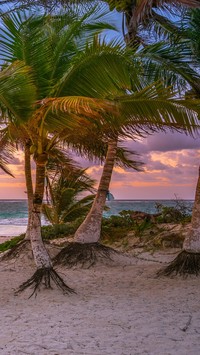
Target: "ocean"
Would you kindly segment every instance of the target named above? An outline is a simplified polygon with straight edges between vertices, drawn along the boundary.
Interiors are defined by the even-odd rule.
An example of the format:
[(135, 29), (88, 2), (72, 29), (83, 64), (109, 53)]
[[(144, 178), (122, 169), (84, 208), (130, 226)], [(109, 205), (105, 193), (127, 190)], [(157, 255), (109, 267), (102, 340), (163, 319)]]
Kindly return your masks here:
[[(27, 200), (0, 200), (0, 225), (13, 226), (26, 226), (27, 222), (28, 215), (27, 208)], [(156, 203), (160, 203), (166, 206), (174, 206), (175, 202), (172, 200), (113, 200), (111, 201), (107, 201), (106, 204), (109, 208), (109, 210), (104, 212), (104, 216), (108, 217), (111, 215), (117, 215), (120, 211), (124, 210), (128, 210), (141, 211), (149, 213), (157, 213), (156, 207)], [(184, 200), (184, 203), (192, 209), (193, 201), (191, 200)], [(43, 219), (43, 225), (45, 222)]]

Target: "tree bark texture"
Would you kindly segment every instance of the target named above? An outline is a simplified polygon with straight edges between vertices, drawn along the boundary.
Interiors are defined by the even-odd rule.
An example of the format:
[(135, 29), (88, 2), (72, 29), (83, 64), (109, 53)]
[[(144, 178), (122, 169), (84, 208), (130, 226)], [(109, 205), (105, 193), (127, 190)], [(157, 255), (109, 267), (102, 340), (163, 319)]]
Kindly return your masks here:
[(196, 188), (195, 199), (192, 214), (191, 228), (191, 232), (185, 239), (183, 245), (183, 249), (186, 251), (196, 253), (200, 253), (200, 166), (199, 169), (199, 174), (197, 183)]
[(28, 208), (28, 223), (25, 238), (26, 240), (30, 240), (30, 230), (31, 214), (33, 207), (33, 187), (31, 169), (31, 162), (30, 145), (30, 141), (28, 140), (25, 144), (25, 150), (24, 154), (25, 158), (25, 172), (26, 188), (27, 192)]
[(74, 241), (78, 243), (95, 243), (99, 241), (101, 232), (101, 225), (103, 210), (105, 205), (107, 193), (108, 193), (110, 183), (113, 169), (116, 155), (117, 145), (117, 140), (113, 140), (109, 142), (108, 147), (106, 158), (103, 170), (98, 189), (96, 196), (89, 213), (81, 225), (78, 229), (75, 234)]
[(51, 260), (47, 251), (44, 245), (41, 234), (41, 210), (43, 198), (44, 191), (45, 173), (45, 168), (47, 160), (46, 155), (42, 154), (36, 159), (36, 181), (35, 192), (33, 198), (33, 205), (30, 220), (30, 234), (31, 244), (35, 262), (38, 269), (43, 268), (51, 268), (52, 266)]

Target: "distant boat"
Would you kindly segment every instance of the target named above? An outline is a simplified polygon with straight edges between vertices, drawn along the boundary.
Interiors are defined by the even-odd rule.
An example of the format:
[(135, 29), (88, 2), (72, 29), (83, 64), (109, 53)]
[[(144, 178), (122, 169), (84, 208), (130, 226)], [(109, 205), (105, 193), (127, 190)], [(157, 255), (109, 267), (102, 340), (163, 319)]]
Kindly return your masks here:
[(106, 198), (108, 201), (113, 201), (114, 199), (114, 197), (108, 190)]

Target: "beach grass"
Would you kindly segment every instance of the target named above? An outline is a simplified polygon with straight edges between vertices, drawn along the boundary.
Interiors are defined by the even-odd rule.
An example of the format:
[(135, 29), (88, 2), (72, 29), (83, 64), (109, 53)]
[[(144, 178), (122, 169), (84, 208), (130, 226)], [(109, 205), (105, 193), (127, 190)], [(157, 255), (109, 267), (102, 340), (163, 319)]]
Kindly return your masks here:
[(0, 253), (4, 252), (8, 250), (17, 245), (17, 243), (18, 243), (23, 240), (25, 235), (23, 234), (18, 236), (17, 236), (0, 244)]

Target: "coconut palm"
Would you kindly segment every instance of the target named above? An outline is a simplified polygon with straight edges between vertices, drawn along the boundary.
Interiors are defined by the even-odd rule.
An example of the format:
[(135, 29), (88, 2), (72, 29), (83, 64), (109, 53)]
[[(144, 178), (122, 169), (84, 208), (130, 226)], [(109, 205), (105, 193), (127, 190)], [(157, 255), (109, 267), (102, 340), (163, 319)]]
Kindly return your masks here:
[[(53, 98), (53, 110), (50, 110), (48, 105), (41, 99), (47, 95), (48, 90), (51, 91), (54, 83), (60, 78), (60, 89), (65, 83), (61, 69), (61, 64), (70, 67), (68, 60), (75, 52), (76, 44), (76, 39), (82, 29), (83, 35), (92, 27), (85, 24), (85, 17), (73, 24), (72, 28), (67, 27), (65, 22), (61, 23), (63, 18), (57, 18), (57, 24), (52, 18), (52, 27), (48, 26), (48, 20), (44, 29), (44, 22), (49, 19), (41, 17), (36, 20), (29, 20), (25, 14), (13, 14), (11, 17), (7, 16), (4, 19), (4, 26), (1, 33), (1, 58), (8, 63), (10, 62), (15, 64), (8, 65), (1, 75), (1, 88), (0, 93), (2, 111), (5, 106), (9, 114), (8, 116), (14, 123), (18, 118), (18, 124), (23, 121), (26, 112), (27, 116), (31, 108), (32, 114), (30, 120), (20, 125), (20, 130), (28, 134), (27, 140), (24, 144), (25, 148), (25, 164), (26, 178), (29, 202), (31, 213), (29, 222), (29, 231), (31, 238), (32, 246), (37, 267), (39, 271), (34, 277), (41, 276), (40, 270), (46, 265), (47, 273), (55, 278), (55, 273), (52, 274), (50, 258), (42, 242), (41, 236), (40, 213), (44, 187), (45, 166), (47, 162), (49, 153), (55, 146), (58, 142), (58, 136), (54, 135), (55, 129), (55, 123), (52, 129), (52, 122), (55, 117), (57, 131), (66, 128), (66, 123), (69, 119), (62, 124), (62, 119), (56, 120), (57, 113), (55, 111), (55, 101)], [(5, 101), (3, 96), (7, 87), (7, 94), (8, 98), (12, 89), (16, 99), (18, 99), (19, 95), (15, 81), (16, 76), (14, 70), (17, 65), (16, 59), (21, 60), (20, 65), (24, 68), (25, 75), (29, 68), (23, 64), (24, 62), (30, 66), (34, 79), (30, 76), (30, 82), (34, 81), (33, 94), (37, 90), (38, 100), (35, 110), (33, 105), (35, 100), (26, 84), (26, 76), (22, 77), (22, 83), (24, 91), (20, 88), (25, 97), (24, 102), (21, 100), (13, 107), (8, 106), (9, 100)], [(92, 100), (88, 101), (83, 98), (78, 100), (68, 99), (69, 106), (66, 111), (65, 104), (61, 111), (65, 111), (65, 116), (73, 115), (73, 121), (82, 114), (86, 118), (90, 113), (95, 119), (103, 108), (103, 102)], [(33, 194), (30, 170), (30, 152), (34, 153), (36, 164), (36, 185), (34, 194)], [(49, 114), (49, 118), (50, 130), (47, 130), (47, 125), (39, 120), (45, 116), (46, 110)], [(82, 48), (83, 44), (79, 35), (79, 52)], [(99, 31), (102, 26), (99, 22), (95, 28)], [(52, 47), (57, 56), (52, 59)], [(58, 277), (58, 285), (65, 286)], [(68, 47), (63, 48), (64, 43), (69, 43)], [(49, 276), (47, 276), (48, 280), (45, 286), (49, 286)], [(52, 33), (47, 33), (46, 29), (52, 30)], [(50, 139), (48, 136), (53, 128)], [(4, 80), (7, 85), (4, 90)], [(11, 98), (14, 105), (14, 95)], [(57, 85), (55, 85), (55, 92), (57, 92)], [(28, 104), (25, 110), (24, 103)], [(25, 94), (29, 95), (27, 101)], [(71, 291), (68, 287), (65, 291)], [(93, 108), (96, 103), (96, 110)], [(64, 16), (65, 20), (68, 16)], [(32, 36), (29, 37), (31, 31)], [(58, 79), (58, 72), (60, 76)]]
[[(176, 129), (185, 127), (189, 132), (193, 132), (196, 126), (197, 116), (194, 109), (196, 103), (175, 100), (169, 89), (164, 88), (159, 82), (146, 86), (139, 69), (133, 62), (129, 52), (122, 46), (113, 42), (107, 44), (96, 37), (89, 44), (81, 34), (81, 26), (88, 29), (83, 19), (73, 22), (73, 29), (65, 23), (65, 17), (54, 17), (26, 18), (24, 22), (22, 17), (14, 14), (5, 17), (3, 30), (5, 34), (0, 41), (2, 59), (12, 63), (17, 59), (25, 61), (31, 68), (32, 76), (37, 93), (37, 100), (34, 107), (34, 100), (30, 105), (32, 113), (28, 121), (21, 126), (28, 132), (31, 142), (30, 152), (34, 153), (34, 158), (36, 165), (36, 180), (30, 224), (30, 237), (37, 271), (19, 290), (35, 284), (34, 292), (44, 278), (46, 287), (50, 287), (51, 277), (65, 292), (71, 292), (54, 270), (49, 256), (42, 241), (40, 217), (44, 190), (46, 168), (51, 151), (62, 142), (93, 154), (93, 147), (88, 137), (88, 132), (98, 131), (99, 140), (104, 139), (109, 146), (106, 162), (110, 174), (113, 163), (108, 155), (116, 152), (116, 141), (128, 136), (133, 138), (146, 132), (169, 126)], [(112, 160), (116, 157), (112, 154)], [(9, 31), (12, 35), (8, 37)], [(103, 191), (103, 196), (107, 192)]]
[[(181, 275), (185, 276), (189, 274), (199, 275), (200, 269), (200, 174), (199, 174), (196, 187), (195, 199), (192, 212), (191, 228), (189, 233), (186, 237), (183, 244), (183, 249), (171, 263), (166, 267), (158, 271), (158, 275), (162, 275), (169, 276), (174, 274), (177, 275)], [(190, 25), (184, 30), (184, 34), (189, 38), (192, 49), (197, 59), (197, 62), (200, 63), (200, 43), (199, 39), (200, 21), (200, 10), (194, 10), (188, 20)], [(200, 89), (197, 85), (196, 81), (191, 80), (190, 84), (192, 88), (191, 90), (187, 92), (187, 96), (200, 97)]]
[[(72, 266), (77, 263), (78, 259), (83, 265), (84, 259), (88, 261), (89, 255), (93, 255), (96, 260), (95, 247), (99, 253), (99, 244), (101, 229), (101, 224), (103, 209), (106, 200), (106, 196), (108, 191), (115, 159), (117, 146), (117, 138), (109, 140), (107, 156), (96, 197), (89, 213), (84, 221), (77, 230), (74, 237), (74, 249), (70, 246), (68, 246), (62, 251), (58, 255), (55, 260), (58, 263), (63, 263), (66, 265)], [(180, 91), (183, 90), (183, 81), (186, 87), (189, 83), (194, 83), (198, 89), (198, 85), (199, 76), (197, 72), (191, 68), (190, 64), (185, 61), (186, 56), (189, 58), (190, 51), (184, 51), (182, 45), (178, 48), (171, 50), (170, 45), (163, 43), (157, 43), (149, 46), (141, 50), (136, 47), (134, 50), (134, 57), (144, 64), (143, 69), (149, 80), (155, 80), (156, 77), (162, 77), (167, 78), (168, 84), (180, 87)], [(91, 264), (93, 264), (95, 260), (91, 259)], [(90, 244), (85, 247), (84, 244)], [(193, 58), (192, 61), (194, 63)]]
[[(62, 168), (58, 168), (53, 174), (48, 171), (48, 175), (46, 176), (47, 182), (47, 194), (48, 198), (47, 203), (43, 203), (42, 208), (42, 212), (48, 221), (52, 224), (63, 224), (68, 222), (75, 221), (77, 218), (84, 217), (87, 213), (91, 206), (92, 201), (94, 198), (93, 192), (94, 194), (94, 181), (86, 174), (85, 170), (79, 168), (73, 170), (62, 166)], [(87, 191), (91, 194), (83, 197), (82, 194), (86, 195), (85, 194)]]
[[(118, 112), (113, 102), (101, 98), (73, 97), (63, 97), (61, 93), (68, 94), (87, 93), (91, 89), (101, 97), (101, 91), (105, 91), (101, 75), (96, 82), (96, 87), (90, 82), (85, 86), (84, 69), (92, 64), (94, 70), (96, 65), (94, 58), (99, 59), (100, 67), (113, 57), (113, 62), (108, 69), (111, 74), (109, 81), (104, 74), (104, 83), (109, 95), (110, 87), (115, 88), (112, 72), (116, 71), (117, 60), (121, 64), (123, 51), (114, 50), (113, 46), (106, 48), (104, 42), (101, 47), (99, 42), (94, 41), (94, 48), (86, 47), (82, 69), (80, 60), (83, 53), (83, 43), (79, 35), (79, 47), (76, 54), (76, 37), (79, 33), (83, 20), (73, 24), (73, 30), (78, 30), (73, 33), (71, 29), (67, 27), (63, 19), (59, 17), (57, 22), (52, 18), (51, 28), (49, 18), (46, 24), (45, 18), (29, 20), (25, 15), (12, 14), (14, 15), (4, 17), (4, 25), (2, 32), (1, 48), (2, 58), (8, 62), (12, 62), (18, 59), (26, 61), (31, 68), (37, 90), (38, 98), (37, 105), (28, 122), (19, 128), (28, 134), (25, 144), (26, 161), (26, 175), (29, 186), (30, 206), (31, 211), (29, 223), (29, 232), (36, 265), (38, 270), (28, 282), (24, 284), (21, 289), (36, 282), (36, 288), (44, 276), (47, 288), (51, 277), (58, 281), (58, 285), (70, 292), (70, 289), (65, 287), (52, 269), (50, 259), (42, 242), (40, 217), (44, 188), (45, 171), (49, 156), (61, 140), (69, 141), (70, 134), (77, 136), (78, 130), (82, 136), (87, 128), (86, 120), (102, 122), (105, 114)], [(34, 158), (36, 165), (36, 183), (34, 195), (32, 189), (30, 169), (30, 153), (34, 154)], [(76, 83), (82, 71), (82, 90)], [(49, 89), (52, 93), (54, 88), (54, 97), (46, 98)], [(72, 64), (68, 61), (75, 53), (77, 57)], [(52, 58), (52, 47), (57, 56)], [(87, 26), (83, 26), (83, 30), (88, 30)], [(118, 77), (123, 78), (118, 70)], [(68, 124), (67, 136), (65, 131)], [(8, 35), (9, 31), (11, 35), (9, 40)], [(106, 130), (110, 131), (109, 124)], [(89, 79), (93, 81), (93, 75)], [(49, 87), (46, 85), (49, 79)], [(90, 146), (89, 140), (86, 146)], [(36, 21), (37, 27), (33, 26)], [(65, 43), (70, 44), (67, 48)], [(84, 63), (86, 57), (88, 61)]]
[[(149, 21), (151, 17), (158, 22), (165, 29), (169, 29), (175, 32), (175, 26), (171, 23), (166, 18), (156, 11), (157, 7), (168, 5), (181, 5), (189, 7), (200, 7), (200, 1), (189, 1), (185, 0), (176, 2), (176, 4), (172, 1), (151, 1), (151, 2), (144, 0), (138, 1), (136, 4), (131, 1), (118, 1), (110, 0), (106, 2), (108, 2), (111, 10), (115, 8), (119, 11), (123, 12), (126, 23), (128, 34), (125, 36), (127, 43), (132, 44), (137, 43), (141, 43), (141, 37), (139, 33), (139, 25), (144, 24), (146, 25)], [(182, 78), (184, 78), (191, 85), (196, 96), (199, 96), (200, 87), (198, 74), (191, 69), (191, 66), (187, 71), (187, 75), (183, 67), (183, 63), (176, 65), (172, 62), (172, 69), (176, 74), (180, 74)], [(191, 37), (193, 43), (196, 49), (199, 49), (197, 32), (193, 31), (193, 37)], [(197, 11), (193, 17), (193, 25), (198, 26), (199, 23), (198, 18)], [(83, 226), (79, 229), (80, 235), (77, 231), (77, 240), (85, 240), (81, 231)], [(169, 57), (166, 57), (165, 53), (170, 48), (165, 46), (164, 52), (163, 53), (166, 60), (167, 68), (169, 65)], [(146, 66), (147, 70), (152, 71), (152, 78), (155, 74), (155, 70), (152, 70), (152, 59), (151, 57), (150, 67)], [(175, 262), (174, 266), (177, 265), (179, 271), (182, 270), (183, 271), (182, 265), (184, 261), (179, 264), (179, 257), (176, 264)], [(155, 47), (152, 46), (153, 51), (152, 52), (153, 57), (155, 58)], [(197, 211), (195, 202), (194, 210), (194, 214), (196, 215), (195, 211)], [(174, 267), (173, 267), (167, 271), (171, 270), (170, 272), (174, 270)], [(145, 48), (144, 52), (145, 58), (145, 62), (146, 58)], [(196, 39), (196, 43), (194, 43), (193, 38)], [(62, 3), (66, 2), (68, 1), (62, 1)], [(149, 48), (147, 49), (148, 53), (149, 53)], [(180, 31), (178, 31), (178, 32), (180, 36)], [(184, 255), (181, 253), (181, 257)], [(58, 4), (57, 0), (55, 3)], [(39, 1), (38, 3), (43, 3)], [(145, 65), (148, 63), (146, 61)], [(189, 74), (190, 68), (191, 72)], [(197, 188), (199, 186), (197, 183)], [(195, 194), (198, 196), (198, 193)], [(192, 235), (194, 234), (192, 231)], [(184, 260), (186, 258), (182, 258)]]
[[(96, 196), (90, 211), (85, 219), (76, 232), (74, 238), (74, 243), (64, 248), (55, 258), (55, 263), (62, 264), (71, 267), (77, 264), (77, 261), (83, 265), (88, 262), (91, 267), (99, 257), (104, 256), (108, 257), (112, 251), (108, 247), (100, 246), (101, 225), (103, 209), (105, 204), (107, 193), (109, 189), (112, 173), (115, 162), (117, 149), (118, 149), (118, 140), (116, 136), (114, 139), (108, 139), (108, 146), (106, 158), (104, 163), (103, 170)], [(126, 113), (126, 103), (132, 101), (133, 109), (136, 109), (134, 116), (133, 112), (133, 121), (124, 122), (125, 127), (130, 131), (132, 129), (135, 135), (141, 136), (143, 128), (147, 132), (154, 128), (155, 130), (164, 129), (165, 125), (169, 127), (171, 125), (166, 121), (162, 121), (161, 126), (158, 117), (157, 121), (151, 121), (152, 117), (152, 111), (149, 106), (156, 108), (156, 101), (159, 100), (159, 91), (157, 86), (155, 92), (152, 86), (151, 86), (139, 92), (124, 97), (124, 104), (122, 112)], [(137, 118), (138, 114), (136, 113), (138, 104), (140, 108), (146, 106), (147, 112), (142, 114), (140, 110), (140, 127), (137, 126), (138, 123)], [(151, 111), (151, 118), (148, 116)], [(128, 106), (128, 113), (130, 109), (130, 106)], [(132, 169), (134, 166), (133, 161), (132, 163)], [(140, 102), (136, 102), (138, 98)], [(148, 103), (148, 97), (150, 100)], [(121, 102), (122, 105), (122, 97)]]
[[(176, 7), (179, 9), (182, 8), (200, 8), (200, 1), (198, 0), (147, 0), (101, 0), (102, 3), (107, 3), (111, 11), (116, 10), (123, 13), (123, 20), (122, 27), (124, 35), (126, 42), (133, 45), (135, 43), (143, 43), (143, 39), (141, 35), (141, 27), (145, 27), (151, 20), (158, 23), (162, 26), (168, 26), (168, 20), (166, 15), (159, 12), (156, 10), (168, 9)], [(80, 5), (83, 5), (83, 9), (85, 6), (85, 11), (88, 11), (89, 5), (94, 4), (100, 3), (94, 0), (55, 0), (51, 1), (39, 0), (26, 0), (19, 2), (15, 0), (8, 1), (4, 0), (1, 2), (4, 4), (13, 4), (18, 8), (34, 6), (42, 6), (51, 11), (61, 6), (67, 7), (68, 11), (71, 5), (75, 5), (78, 4), (80, 12)], [(127, 28), (127, 34), (125, 33)]]

